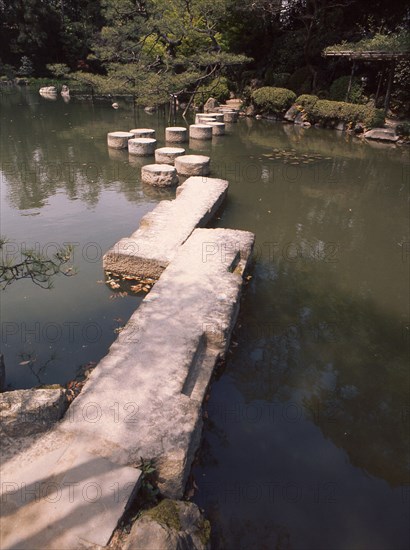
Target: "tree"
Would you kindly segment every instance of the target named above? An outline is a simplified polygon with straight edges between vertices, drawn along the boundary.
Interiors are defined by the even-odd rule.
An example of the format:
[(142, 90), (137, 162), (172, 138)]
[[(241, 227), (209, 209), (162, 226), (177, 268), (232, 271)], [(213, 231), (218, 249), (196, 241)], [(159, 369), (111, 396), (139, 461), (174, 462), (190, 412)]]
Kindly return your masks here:
[(48, 289), (52, 288), (52, 277), (59, 273), (69, 276), (76, 274), (71, 266), (63, 267), (70, 261), (73, 250), (72, 246), (63, 247), (54, 254), (51, 259), (45, 257), (37, 252), (28, 250), (21, 253), (21, 258), (15, 263), (14, 258), (7, 258), (7, 251), (3, 251), (8, 240), (4, 238), (0, 238), (0, 249), (2, 256), (0, 263), (0, 287), (3, 291), (9, 285), (17, 280), (26, 279), (31, 279), (33, 283), (43, 288)]
[(139, 103), (148, 104), (168, 102), (169, 95), (197, 86), (204, 80), (222, 73), (228, 67), (242, 64), (248, 60), (245, 56), (235, 55), (225, 51), (220, 30), (227, 16), (232, 0), (219, 0), (215, 2), (208, 0), (103, 0), (103, 12), (106, 24), (101, 30), (94, 46), (94, 55), (91, 60), (97, 59), (104, 68), (106, 75), (81, 74), (77, 73), (76, 77), (106, 92), (124, 91), (135, 95)]

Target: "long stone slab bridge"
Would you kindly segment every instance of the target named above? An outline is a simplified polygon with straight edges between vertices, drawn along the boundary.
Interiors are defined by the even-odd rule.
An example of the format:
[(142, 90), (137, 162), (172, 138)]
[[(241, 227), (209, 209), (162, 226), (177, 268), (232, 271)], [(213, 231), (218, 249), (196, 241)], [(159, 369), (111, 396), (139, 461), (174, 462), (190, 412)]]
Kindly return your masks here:
[(20, 452), (2, 461), (2, 497), (1, 549), (61, 549), (100, 548), (107, 545), (121, 517), (138, 490), (141, 482), (140, 458), (154, 460), (159, 476), (159, 489), (164, 496), (178, 498), (182, 496), (194, 456), (200, 442), (202, 424), (201, 407), (215, 364), (226, 352), (238, 312), (244, 272), (248, 264), (255, 236), (248, 232), (225, 229), (202, 229), (222, 203), (228, 186), (225, 181), (200, 177), (188, 179), (179, 189), (175, 201), (164, 201), (142, 219), (140, 229), (129, 238), (121, 241), (104, 257), (104, 267), (116, 273), (154, 277), (158, 280), (95, 369), (80, 394), (71, 405), (63, 418), (52, 430), (21, 448)]

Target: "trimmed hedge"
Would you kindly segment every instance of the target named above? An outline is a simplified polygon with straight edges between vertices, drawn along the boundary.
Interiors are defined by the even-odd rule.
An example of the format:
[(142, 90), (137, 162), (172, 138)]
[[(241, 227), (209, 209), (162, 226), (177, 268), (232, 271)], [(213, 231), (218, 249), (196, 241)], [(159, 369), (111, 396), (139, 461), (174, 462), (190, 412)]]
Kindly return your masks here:
[(313, 95), (306, 94), (302, 94), (297, 98), (295, 102), (297, 106), (300, 106), (307, 109), (311, 109), (316, 103), (319, 99), (317, 96)]
[(296, 94), (292, 91), (285, 88), (267, 87), (263, 87), (254, 91), (251, 96), (256, 106), (264, 113), (281, 114), (285, 113), (296, 100)]
[(382, 111), (368, 105), (360, 105), (343, 102), (332, 101), (328, 100), (318, 100), (314, 103), (310, 105), (306, 104), (302, 107), (306, 113), (307, 120), (312, 123), (333, 124), (340, 122), (344, 122), (352, 125), (361, 122), (367, 127), (377, 127), (384, 124), (384, 115)]

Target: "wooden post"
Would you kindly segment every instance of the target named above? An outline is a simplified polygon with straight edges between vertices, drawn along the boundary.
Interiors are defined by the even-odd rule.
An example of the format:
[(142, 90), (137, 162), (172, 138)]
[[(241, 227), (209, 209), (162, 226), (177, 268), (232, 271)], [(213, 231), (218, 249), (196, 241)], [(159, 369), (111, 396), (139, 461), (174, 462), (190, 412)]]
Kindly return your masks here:
[(392, 60), (391, 63), (387, 89), (386, 91), (386, 95), (385, 99), (384, 108), (385, 115), (387, 115), (387, 113), (389, 106), (391, 94), (392, 85), (394, 76), (395, 66), (395, 60)]
[(350, 95), (352, 84), (352, 82), (355, 70), (356, 63), (354, 60), (353, 63), (350, 77), (347, 91), (345, 99), (345, 102), (349, 102), (348, 101)]
[(380, 74), (377, 89), (375, 98), (374, 103), (375, 108), (377, 108), (377, 102), (379, 97), (381, 85), (383, 77), (383, 68), (380, 72)]

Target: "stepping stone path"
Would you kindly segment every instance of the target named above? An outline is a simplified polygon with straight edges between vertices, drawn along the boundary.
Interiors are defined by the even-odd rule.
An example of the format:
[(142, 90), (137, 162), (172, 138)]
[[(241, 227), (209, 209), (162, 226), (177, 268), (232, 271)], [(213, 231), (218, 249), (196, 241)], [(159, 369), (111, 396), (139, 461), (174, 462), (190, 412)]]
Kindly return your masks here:
[(156, 138), (155, 133), (156, 135), (155, 129), (141, 128), (139, 129), (134, 129), (130, 130), (130, 133), (133, 133), (135, 138), (141, 137), (148, 138)]
[(221, 206), (227, 194), (228, 182), (220, 179), (208, 178), (205, 183), (203, 177), (190, 177), (181, 186), (177, 188), (176, 199), (172, 201), (162, 201), (150, 212), (142, 218), (139, 229), (128, 238), (123, 238), (106, 253), (103, 259), (103, 266), (105, 270), (116, 274), (146, 278), (158, 279), (164, 269), (174, 257), (179, 247), (191, 234), (195, 228), (204, 226)]
[(185, 154), (185, 149), (177, 147), (165, 147), (156, 149), (155, 154), (155, 162), (158, 164), (169, 164), (173, 165), (177, 157)]
[(195, 125), (190, 125), (189, 130), (189, 137), (192, 139), (205, 140), (212, 139), (212, 129), (208, 126), (205, 124), (193, 124)]
[(116, 132), (111, 132), (107, 134), (107, 143), (109, 147), (116, 149), (126, 149), (128, 146), (128, 140), (134, 137), (134, 133), (119, 131), (114, 131)]
[(225, 133), (225, 123), (221, 122), (216, 122), (211, 121), (213, 122), (206, 122), (206, 124), (211, 126), (212, 128), (212, 135), (217, 136), (224, 135)]
[[(175, 167), (178, 173), (183, 176), (207, 176), (210, 172), (210, 157), (201, 155), (186, 155), (175, 158)], [(208, 126), (208, 130), (212, 133), (212, 127)]]
[(151, 165), (146, 165), (141, 168), (141, 176), (142, 182), (156, 187), (171, 187), (177, 185), (179, 181), (176, 170), (173, 166), (165, 164), (149, 164)]
[(186, 128), (184, 127), (167, 127), (165, 130), (165, 141), (167, 142), (178, 143), (182, 143), (188, 141), (188, 132)]
[(134, 138), (129, 140), (128, 147), (129, 153), (134, 155), (141, 156), (149, 156), (154, 155), (155, 149), (158, 140), (151, 138)]

